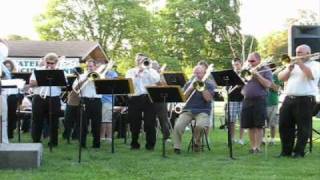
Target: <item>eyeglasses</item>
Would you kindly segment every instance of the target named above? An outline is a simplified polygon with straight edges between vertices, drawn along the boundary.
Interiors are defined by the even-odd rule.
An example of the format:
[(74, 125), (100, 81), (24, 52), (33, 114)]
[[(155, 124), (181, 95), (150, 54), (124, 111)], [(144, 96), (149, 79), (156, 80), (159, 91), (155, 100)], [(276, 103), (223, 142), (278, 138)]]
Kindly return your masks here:
[(57, 64), (54, 62), (46, 62), (46, 64), (51, 65)]

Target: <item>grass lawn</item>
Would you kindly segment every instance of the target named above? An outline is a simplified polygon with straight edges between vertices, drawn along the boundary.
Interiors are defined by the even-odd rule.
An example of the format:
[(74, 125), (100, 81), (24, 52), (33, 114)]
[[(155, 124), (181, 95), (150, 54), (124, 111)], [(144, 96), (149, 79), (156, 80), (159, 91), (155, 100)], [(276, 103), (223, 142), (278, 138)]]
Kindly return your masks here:
[[(216, 128), (210, 134), (210, 143), (212, 150), (198, 153), (191, 152), (187, 152), (187, 146), (190, 139), (190, 132), (188, 131), (184, 137), (184, 147), (181, 155), (174, 154), (171, 145), (167, 147), (167, 152), (168, 158), (161, 157), (161, 144), (160, 142), (161, 134), (158, 135), (158, 143), (154, 151), (148, 151), (143, 148), (137, 151), (131, 151), (128, 144), (124, 144), (122, 139), (116, 139), (116, 153), (110, 154), (111, 146), (104, 142), (99, 150), (89, 148), (84, 150), (82, 156), (82, 163), (78, 164), (78, 149), (77, 142), (73, 141), (71, 145), (60, 139), (58, 147), (53, 149), (53, 152), (49, 152), (49, 148), (46, 146), (47, 141), (44, 142), (44, 150), (42, 166), (38, 169), (30, 170), (0, 170), (0, 180), (15, 179), (27, 179), (38, 180), (60, 179), (64, 180), (73, 179), (175, 179), (320, 179), (320, 140), (314, 141), (313, 152), (307, 154), (305, 158), (301, 159), (283, 158), (276, 158), (280, 151), (280, 143), (278, 138), (275, 146), (268, 146), (263, 149), (263, 153), (252, 155), (248, 153), (249, 148), (247, 132), (245, 135), (247, 144), (242, 146), (237, 144), (233, 146), (235, 160), (230, 160), (227, 145), (227, 131)], [(31, 142), (30, 135), (23, 135), (23, 142)], [(313, 122), (316, 129), (320, 129), (320, 119)], [(145, 142), (144, 137), (140, 137), (140, 141), (142, 148)], [(92, 145), (89, 137), (88, 148)], [(217, 128), (220, 124), (219, 120), (216, 120)], [(320, 137), (314, 134), (314, 138)]]

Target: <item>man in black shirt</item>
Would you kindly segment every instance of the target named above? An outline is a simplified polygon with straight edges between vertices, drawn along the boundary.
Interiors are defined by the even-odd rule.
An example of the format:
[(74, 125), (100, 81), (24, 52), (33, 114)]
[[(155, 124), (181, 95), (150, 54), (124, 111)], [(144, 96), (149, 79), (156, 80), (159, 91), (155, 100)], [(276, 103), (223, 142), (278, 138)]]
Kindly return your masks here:
[[(238, 141), (236, 141), (235, 136), (235, 125), (237, 118), (239, 121), (241, 112), (243, 96), (241, 93), (242, 86), (233, 86), (228, 88), (229, 94), (229, 99), (230, 121), (230, 129), (231, 137), (233, 142), (237, 142), (242, 145), (244, 144), (243, 136), (244, 130), (243, 128), (240, 128), (240, 136)], [(233, 68), (236, 73), (240, 73), (242, 67), (242, 63), (240, 59), (238, 58), (236, 58), (232, 60), (232, 64)], [(226, 113), (228, 112), (226, 111), (225, 111)]]

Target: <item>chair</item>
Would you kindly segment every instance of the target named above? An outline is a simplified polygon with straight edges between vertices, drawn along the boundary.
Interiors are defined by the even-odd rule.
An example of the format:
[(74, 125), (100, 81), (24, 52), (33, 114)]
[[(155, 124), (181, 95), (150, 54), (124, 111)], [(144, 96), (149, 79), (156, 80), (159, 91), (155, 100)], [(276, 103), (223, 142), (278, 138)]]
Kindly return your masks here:
[[(188, 146), (188, 151), (189, 153), (190, 149), (194, 152), (198, 151), (197, 147), (194, 146), (196, 146), (195, 131), (196, 124), (196, 120), (192, 120), (190, 124), (191, 130), (192, 135)], [(205, 145), (210, 152), (211, 150), (208, 140), (208, 136), (206, 130), (206, 128), (201, 128), (200, 133), (201, 142), (201, 146), (199, 148), (200, 151), (204, 151)]]

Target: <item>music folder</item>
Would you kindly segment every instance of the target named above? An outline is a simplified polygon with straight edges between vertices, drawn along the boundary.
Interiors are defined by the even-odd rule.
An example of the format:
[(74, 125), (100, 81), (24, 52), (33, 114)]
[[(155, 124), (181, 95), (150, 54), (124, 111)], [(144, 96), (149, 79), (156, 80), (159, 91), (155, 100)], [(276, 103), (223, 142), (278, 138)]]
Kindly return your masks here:
[(31, 73), (25, 72), (13, 72), (12, 75), (12, 79), (22, 79), (27, 83), (25, 84), (29, 84), (29, 80), (30, 80)]
[(104, 79), (94, 80), (95, 87), (97, 95), (98, 94), (111, 94), (118, 95), (129, 94), (133, 94), (134, 92), (133, 84), (132, 79), (128, 78), (120, 78), (116, 79)]
[(186, 99), (180, 86), (174, 85), (168, 85), (166, 86), (147, 86), (146, 88), (148, 92), (148, 95), (151, 101), (151, 102), (155, 103), (162, 102), (168, 103), (169, 102), (185, 102)]
[(179, 72), (167, 72), (163, 73), (164, 78), (168, 86), (169, 85), (177, 85), (181, 87), (183, 87), (184, 86), (186, 82), (186, 78), (184, 74), (185, 73)]
[(69, 75), (65, 78), (67, 78), (67, 85), (65, 89), (67, 91), (71, 91), (72, 90), (72, 86), (74, 82), (77, 77), (76, 75)]
[(64, 71), (62, 70), (36, 70), (34, 71), (36, 79), (38, 86), (66, 86), (66, 80), (64, 75)]
[(243, 81), (234, 70), (230, 69), (231, 70), (225, 70), (212, 72), (212, 75), (218, 86), (227, 86), (244, 85), (245, 83)]

